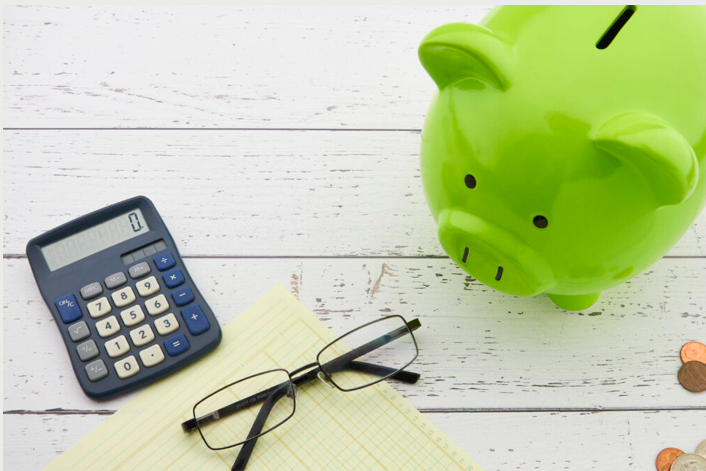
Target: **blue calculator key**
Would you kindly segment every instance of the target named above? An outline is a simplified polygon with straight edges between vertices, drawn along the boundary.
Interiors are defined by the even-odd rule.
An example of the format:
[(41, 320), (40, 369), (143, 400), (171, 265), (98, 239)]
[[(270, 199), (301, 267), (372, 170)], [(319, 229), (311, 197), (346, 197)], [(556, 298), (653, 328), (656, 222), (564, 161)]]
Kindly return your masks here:
[(68, 294), (55, 300), (55, 304), (64, 323), (71, 323), (81, 318), (82, 314), (75, 297), (73, 294)]
[(168, 269), (174, 267), (176, 263), (174, 258), (170, 252), (166, 252), (155, 257), (154, 260), (155, 265), (159, 271), (163, 271)]
[(184, 352), (189, 349), (189, 344), (184, 334), (179, 334), (173, 337), (172, 337), (164, 342), (165, 348), (170, 356), (176, 356)]
[(175, 290), (171, 293), (174, 300), (177, 306), (182, 306), (188, 304), (194, 300), (194, 296), (192, 292), (188, 286), (183, 287)]
[(165, 283), (168, 288), (173, 288), (178, 286), (185, 282), (185, 279), (179, 268), (176, 268), (170, 271), (163, 274), (163, 279)]
[(181, 310), (181, 314), (185, 321), (188, 328), (192, 335), (198, 335), (206, 331), (210, 328), (209, 322), (197, 303)]

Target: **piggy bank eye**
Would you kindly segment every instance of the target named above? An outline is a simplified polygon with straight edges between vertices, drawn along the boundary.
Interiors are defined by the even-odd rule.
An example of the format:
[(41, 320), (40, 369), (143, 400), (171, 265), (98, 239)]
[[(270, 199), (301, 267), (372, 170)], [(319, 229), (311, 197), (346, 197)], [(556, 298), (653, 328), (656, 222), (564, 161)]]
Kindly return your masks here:
[(539, 215), (534, 217), (533, 222), (536, 227), (542, 229), (546, 228), (548, 226), (548, 222), (547, 218), (541, 215)]
[(472, 189), (476, 187), (476, 180), (474, 176), (470, 174), (467, 174), (464, 179), (465, 183), (466, 186), (470, 189)]

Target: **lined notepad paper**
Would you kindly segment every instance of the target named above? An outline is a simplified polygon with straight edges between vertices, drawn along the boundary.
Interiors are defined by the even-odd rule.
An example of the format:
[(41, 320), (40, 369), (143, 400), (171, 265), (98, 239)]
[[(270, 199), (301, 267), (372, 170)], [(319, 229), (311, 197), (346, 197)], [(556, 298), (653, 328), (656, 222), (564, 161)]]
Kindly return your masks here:
[[(208, 449), (197, 433), (184, 434), (179, 424), (190, 418), (193, 405), (202, 397), (228, 383), (257, 372), (277, 368), (292, 369), (315, 360), (318, 351), (343, 332), (334, 334), (282, 286), (277, 286), (223, 329), (223, 341), (215, 351), (187, 368), (149, 387), (48, 466), (47, 470), (97, 471), (124, 470), (138, 471), (181, 470), (210, 471), (229, 470), (241, 447), (215, 452)], [(299, 388), (296, 414), (282, 426), (259, 439), (247, 468), (251, 471), (266, 470), (481, 470), (477, 465), (407, 401), (384, 382), (359, 391), (344, 393), (315, 381)]]

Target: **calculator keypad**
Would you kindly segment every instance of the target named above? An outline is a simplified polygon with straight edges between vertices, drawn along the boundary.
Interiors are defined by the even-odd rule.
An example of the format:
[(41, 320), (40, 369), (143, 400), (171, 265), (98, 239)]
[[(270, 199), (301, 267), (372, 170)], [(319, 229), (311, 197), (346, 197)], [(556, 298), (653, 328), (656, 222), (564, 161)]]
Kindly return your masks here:
[(98, 318), (103, 316), (109, 313), (112, 309), (107, 297), (102, 297), (97, 300), (90, 303), (89, 302), (87, 306), (89, 313), (92, 318)]
[(136, 287), (138, 294), (142, 297), (146, 297), (151, 295), (159, 291), (160, 287), (155, 276), (150, 277), (136, 283)]
[(96, 322), (96, 328), (100, 337), (105, 338), (115, 334), (121, 330), (120, 324), (115, 316), (110, 316), (110, 317), (100, 321)]
[(136, 298), (134, 293), (131, 287), (126, 287), (122, 289), (114, 292), (113, 292), (111, 296), (116, 307), (120, 308), (128, 305), (133, 303)]
[(121, 334), (121, 336), (114, 338), (105, 343), (105, 347), (109, 357), (114, 358), (118, 357), (128, 352), (130, 348), (129, 344), (125, 336)]
[(118, 376), (121, 379), (126, 379), (136, 374), (140, 371), (140, 367), (135, 357), (131, 355), (131, 356), (117, 362), (116, 362), (114, 366)]
[(163, 294), (159, 295), (146, 301), (145, 302), (145, 306), (149, 314), (153, 316), (166, 312), (169, 308), (169, 304), (166, 298)]
[(152, 341), (155, 337), (152, 329), (149, 324), (145, 324), (138, 328), (131, 331), (130, 336), (134, 345), (138, 347), (145, 345)]
[(144, 320), (145, 316), (141, 306), (135, 305), (121, 312), (121, 317), (123, 322), (126, 327), (130, 327), (138, 324)]
[[(195, 297), (171, 253), (164, 252), (127, 268), (127, 273), (120, 271), (106, 277), (103, 281), (90, 283), (79, 290), (81, 298), (87, 301), (86, 308), (93, 321), (80, 321), (82, 314), (74, 295), (70, 294), (57, 299), (55, 303), (67, 327), (70, 338), (75, 344), (79, 359), (83, 362), (88, 380), (95, 382), (109, 376), (111, 367), (120, 379), (128, 379), (140, 372), (142, 368), (152, 368), (164, 362), (167, 357), (174, 357), (182, 354), (191, 348), (187, 334), (178, 332), (184, 322), (190, 335), (198, 335), (210, 329), (209, 322), (198, 304), (193, 303)], [(97, 358), (102, 351), (115, 361), (112, 366)], [(129, 277), (136, 280), (134, 286), (125, 286)], [(161, 274), (149, 276), (155, 267)], [(178, 307), (176, 311), (167, 313), (172, 306)], [(91, 339), (92, 330), (98, 333)], [(112, 315), (108, 316), (115, 308), (119, 309)], [(157, 335), (163, 338), (155, 342)], [(96, 342), (99, 337), (106, 340)], [(104, 294), (104, 287), (109, 291)], [(150, 319), (146, 314), (155, 317)]]

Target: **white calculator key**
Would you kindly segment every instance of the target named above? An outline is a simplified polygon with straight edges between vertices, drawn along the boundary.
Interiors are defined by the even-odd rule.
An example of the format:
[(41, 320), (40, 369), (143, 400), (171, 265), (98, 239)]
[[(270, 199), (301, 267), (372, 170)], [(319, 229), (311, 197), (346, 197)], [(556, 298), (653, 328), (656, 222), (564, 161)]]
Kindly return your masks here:
[(154, 316), (163, 313), (169, 309), (169, 304), (165, 296), (162, 294), (155, 297), (145, 301), (145, 306), (149, 314)]
[(141, 322), (145, 319), (145, 315), (140, 305), (135, 305), (121, 312), (121, 317), (126, 327), (129, 327), (137, 324)]
[(148, 368), (156, 365), (164, 361), (165, 357), (163, 353), (159, 344), (154, 345), (139, 352), (139, 354), (143, 364)]
[(135, 346), (139, 347), (144, 345), (152, 341), (155, 337), (152, 329), (149, 324), (145, 324), (137, 329), (131, 331), (130, 334), (132, 340)]
[(87, 306), (89, 313), (92, 318), (98, 318), (103, 316), (109, 313), (112, 309), (107, 297), (101, 297), (95, 301), (88, 303)]
[(141, 297), (145, 297), (153, 294), (159, 291), (160, 287), (155, 277), (153, 276), (136, 283), (136, 287), (138, 292)]
[(130, 348), (129, 344), (127, 340), (124, 335), (119, 336), (119, 337), (112, 339), (105, 343), (105, 347), (108, 354), (110, 358), (115, 358), (124, 354), (128, 352)]
[(104, 338), (113, 335), (121, 330), (120, 324), (115, 316), (110, 316), (110, 317), (100, 321), (96, 322), (96, 327), (100, 337)]
[(120, 290), (116, 291), (112, 293), (112, 297), (114, 304), (118, 307), (123, 307), (128, 305), (134, 302), (136, 298), (132, 288), (128, 286)]
[(125, 379), (130, 377), (138, 373), (140, 369), (139, 365), (135, 357), (131, 355), (123, 360), (117, 361), (114, 365), (117, 374), (120, 379)]
[(163, 336), (175, 331), (179, 328), (179, 324), (174, 314), (170, 312), (169, 314), (156, 320), (155, 322), (155, 326), (159, 334)]

